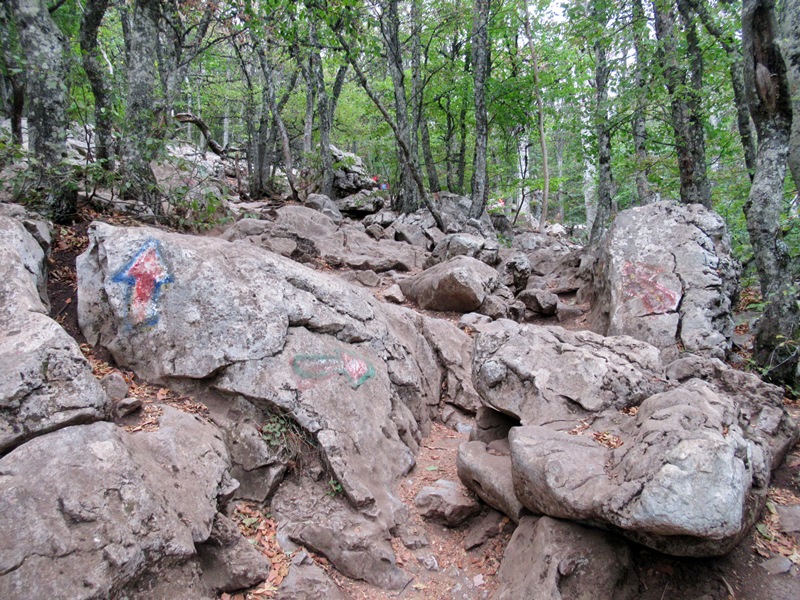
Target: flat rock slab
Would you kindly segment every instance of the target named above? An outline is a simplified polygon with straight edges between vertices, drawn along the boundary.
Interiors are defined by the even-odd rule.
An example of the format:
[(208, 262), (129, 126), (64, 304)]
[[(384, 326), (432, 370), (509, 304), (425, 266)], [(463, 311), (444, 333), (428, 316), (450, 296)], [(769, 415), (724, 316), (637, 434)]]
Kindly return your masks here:
[(424, 518), (438, 521), (449, 527), (457, 527), (470, 517), (480, 512), (480, 505), (476, 500), (466, 493), (464, 489), (459, 483), (440, 479), (430, 486), (423, 487), (414, 499), (415, 506)]
[(576, 524), (549, 518), (524, 517), (515, 531), (506, 549), (497, 578), (499, 586), (493, 597), (496, 600), (517, 600), (523, 598), (531, 600), (593, 600), (598, 599), (633, 600), (638, 590), (631, 566), (630, 552), (626, 544), (610, 534)]
[(132, 435), (107, 422), (65, 428), (29, 441), (0, 459), (0, 582), (0, 598), (92, 598), (109, 597), (145, 572), (187, 561), (195, 555), (195, 546), (209, 539), (217, 511), (218, 498), (230, 492), (227, 452), (215, 427), (194, 416), (165, 407), (159, 431)]

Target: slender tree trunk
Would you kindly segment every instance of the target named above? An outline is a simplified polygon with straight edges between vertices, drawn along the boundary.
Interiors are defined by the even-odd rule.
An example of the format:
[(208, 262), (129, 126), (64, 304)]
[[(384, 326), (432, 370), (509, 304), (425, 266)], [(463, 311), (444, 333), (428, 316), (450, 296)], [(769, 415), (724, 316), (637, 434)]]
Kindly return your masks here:
[(789, 166), (797, 193), (800, 193), (800, 42), (798, 42), (798, 31), (800, 31), (800, 0), (784, 0), (782, 4), (779, 19), (781, 34), (778, 42), (788, 68), (787, 75), (792, 101), (793, 118), (789, 144)]
[[(611, 68), (608, 62), (607, 49), (602, 38), (598, 37), (594, 44), (595, 64), (595, 100), (594, 123), (598, 146), (597, 181), (597, 206), (592, 225), (590, 237), (590, 244), (598, 241), (606, 231), (612, 212), (611, 132), (608, 115), (608, 82)], [(607, 21), (607, 16), (602, 7), (598, 8), (599, 1), (595, 0), (592, 6), (592, 15), (600, 26), (605, 28)]]
[(437, 171), (431, 148), (429, 128), (424, 113), (424, 91), (421, 72), (422, 55), (421, 48), (420, 0), (412, 0), (411, 11), (412, 39), (412, 91), (413, 123), (412, 132), (418, 133), (424, 159), (426, 171), (428, 175), (429, 189), (433, 194), (441, 190)]
[(308, 65), (302, 57), (299, 61), (301, 65), (301, 71), (306, 84), (304, 125), (303, 142), (303, 160), (305, 161), (311, 154), (313, 146), (314, 109), (315, 103), (315, 86), (313, 76), (311, 72), (310, 63)]
[[(745, 210), (747, 225), (763, 295), (768, 305), (757, 327), (754, 356), (758, 364), (768, 370), (767, 377), (776, 382), (797, 384), (798, 350), (796, 340), (799, 327), (798, 291), (793, 280), (798, 265), (792, 263), (786, 244), (781, 238), (780, 219), (783, 208), (783, 186), (787, 168), (792, 117), (792, 109), (787, 70), (798, 65), (787, 65), (778, 46), (779, 31), (775, 16), (775, 0), (744, 0), (742, 24), (745, 87), (759, 142), (755, 173)], [(791, 37), (796, 45), (800, 40), (800, 31), (795, 30)]]
[(632, 0), (632, 11), (633, 21), (632, 25), (635, 54), (635, 70), (634, 85), (636, 89), (637, 96), (635, 101), (633, 117), (633, 136), (636, 159), (635, 178), (637, 190), (637, 197), (639, 204), (647, 204), (653, 201), (648, 179), (648, 153), (646, 148), (647, 136), (645, 113), (645, 107), (648, 89), (647, 80), (647, 59), (644, 55), (644, 41), (646, 33), (647, 24), (641, 0)]
[(329, 101), (330, 121), (332, 127), (334, 122), (337, 105), (345, 82), (348, 70), (348, 64), (340, 65), (337, 71)]
[(755, 133), (752, 129), (750, 113), (746, 96), (744, 83), (741, 50), (733, 35), (724, 31), (714, 20), (709, 11), (705, 0), (688, 0), (690, 5), (699, 17), (705, 28), (719, 43), (727, 55), (729, 62), (729, 71), (737, 114), (737, 124), (743, 149), (746, 167), (752, 181), (755, 168), (756, 152), (756, 144)]
[(42, 180), (47, 189), (44, 209), (54, 221), (61, 223), (71, 220), (74, 216), (77, 204), (77, 193), (70, 181), (69, 169), (61, 162), (66, 153), (67, 110), (68, 102), (66, 84), (68, 68), (67, 40), (53, 21), (44, 2), (37, 0), (13, 0), (11, 6), (18, 30), (19, 39), (26, 63), (26, 87), (29, 99), (28, 124), (30, 147), (40, 161)]
[(489, 42), (488, 29), (490, 6), (490, 0), (475, 0), (473, 25), (472, 30), (472, 58), (474, 82), (475, 114), (475, 148), (472, 183), (471, 182), (472, 201), (469, 212), (470, 218), (479, 218), (483, 212), (488, 198), (487, 163), (488, 129), (488, 117), (485, 86), (489, 75)]
[(388, 68), (393, 84), (395, 107), (395, 120), (400, 137), (410, 152), (406, 153), (398, 146), (398, 153), (400, 160), (400, 182), (394, 204), (395, 210), (406, 213), (415, 212), (419, 207), (421, 198), (415, 186), (414, 172), (418, 170), (417, 150), (409, 118), (405, 87), (405, 81), (399, 34), (398, 0), (388, 0), (384, 5), (384, 11), (380, 20), (381, 29), (384, 47), (386, 51)]
[(534, 76), (534, 90), (537, 106), (537, 117), (542, 158), (542, 171), (544, 182), (542, 201), (542, 207), (540, 221), (540, 233), (544, 233), (546, 227), (549, 199), (550, 175), (548, 153), (545, 132), (545, 126), (544, 121), (545, 117), (542, 97), (538, 58), (534, 45), (532, 34), (532, 30), (528, 10), (527, 1), (524, 1), (522, 6), (524, 18), (524, 27), (531, 56)]
[[(699, 203), (711, 208), (710, 188), (706, 175), (705, 157), (702, 122), (699, 113), (702, 70), (702, 59), (693, 23), (684, 16), (687, 33), (687, 52), (691, 65), (688, 77), (679, 55), (674, 6), (668, 0), (653, 0), (656, 35), (659, 41), (659, 55), (664, 68), (665, 83), (671, 98), (672, 122), (679, 167), (681, 203)], [(686, 13), (685, 0), (679, 0), (678, 6), (682, 14)]]
[(130, 49), (127, 66), (128, 88), (125, 134), (123, 140), (121, 159), (126, 185), (123, 196), (137, 200), (156, 215), (161, 213), (160, 198), (155, 177), (150, 164), (155, 157), (155, 152), (153, 136), (155, 115), (154, 108), (154, 92), (158, 78), (156, 70), (157, 44), (157, 22), (159, 6), (158, 0), (137, 0), (131, 9), (130, 16), (129, 41)]
[(100, 26), (108, 6), (110, 0), (87, 0), (81, 22), (79, 35), (83, 66), (91, 87), (95, 102), (95, 122), (96, 158), (104, 168), (110, 171), (114, 171), (114, 142), (112, 133), (113, 124), (111, 98), (106, 81), (108, 77), (101, 65), (97, 37)]
[(328, 93), (326, 89), (316, 26), (313, 19), (310, 22), (309, 40), (311, 45), (311, 70), (315, 84), (317, 100), (317, 110), (320, 140), (320, 152), (322, 171), (321, 193), (328, 196), (332, 196), (334, 175), (333, 170), (333, 159), (330, 144), (330, 134), (332, 126)]

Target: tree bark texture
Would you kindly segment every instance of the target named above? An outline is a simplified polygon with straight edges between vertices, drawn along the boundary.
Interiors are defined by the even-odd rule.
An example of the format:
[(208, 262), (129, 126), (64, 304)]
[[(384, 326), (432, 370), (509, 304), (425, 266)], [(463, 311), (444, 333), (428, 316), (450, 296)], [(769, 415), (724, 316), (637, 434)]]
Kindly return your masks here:
[[(595, 63), (595, 131), (597, 139), (597, 204), (590, 235), (590, 243), (598, 242), (606, 230), (612, 213), (612, 193), (611, 148), (611, 130), (608, 115), (608, 83), (610, 72), (610, 66), (608, 62), (607, 50), (603, 41), (599, 39), (594, 43)], [(605, 27), (605, 17), (599, 17)]]
[[(745, 210), (747, 225), (763, 296), (768, 306), (757, 327), (754, 358), (765, 371), (769, 380), (784, 383), (797, 383), (798, 347), (796, 341), (789, 344), (787, 340), (796, 340), (800, 315), (797, 305), (798, 292), (793, 281), (797, 265), (791, 265), (787, 246), (781, 238), (780, 218), (783, 208), (783, 186), (787, 168), (792, 112), (786, 64), (778, 46), (778, 26), (775, 16), (775, 0), (743, 0), (743, 44), (745, 89), (758, 136), (758, 151), (754, 177)], [(795, 40), (800, 33), (795, 31)]]
[(68, 98), (66, 85), (68, 69), (68, 48), (66, 38), (53, 21), (43, 0), (13, 0), (11, 6), (18, 30), (19, 40), (26, 62), (26, 88), (28, 96), (28, 127), (30, 148), (41, 162), (43, 184), (48, 191), (45, 201), (45, 209), (55, 222), (68, 222), (74, 215), (77, 203), (77, 191), (69, 182), (69, 170), (61, 163), (66, 154), (66, 143)]
[(472, 59), (474, 83), (475, 115), (475, 151), (471, 186), (472, 200), (469, 212), (469, 216), (473, 218), (479, 218), (484, 210), (488, 197), (487, 164), (488, 129), (488, 114), (486, 104), (486, 84), (489, 74), (489, 40), (488, 29), (490, 6), (490, 0), (475, 0), (472, 33)]
[(710, 187), (706, 175), (703, 125), (700, 113), (700, 88), (702, 81), (702, 60), (694, 23), (687, 15), (686, 0), (679, 0), (678, 6), (683, 16), (687, 37), (687, 51), (690, 67), (686, 68), (679, 54), (675, 6), (668, 0), (655, 0), (653, 4), (656, 34), (659, 41), (659, 53), (664, 72), (665, 83), (671, 99), (672, 125), (675, 141), (680, 179), (680, 201), (686, 204), (699, 203), (711, 209)]
[(2, 63), (3, 76), (10, 87), (10, 101), (9, 112), (12, 140), (14, 144), (21, 146), (23, 142), (22, 125), (24, 114), (25, 85), (21, 67), (15, 55), (11, 35), (11, 7), (4, 3), (0, 8), (0, 59)]
[(157, 145), (153, 138), (153, 129), (155, 117), (154, 92), (158, 79), (156, 68), (158, 33), (157, 23), (159, 7), (159, 0), (137, 0), (130, 10), (129, 17), (128, 61), (127, 65), (128, 89), (125, 131), (121, 153), (122, 170), (125, 177), (124, 197), (138, 200), (144, 207), (157, 215), (161, 213), (160, 198), (157, 183), (151, 167), (151, 161), (155, 158)]
[(113, 118), (110, 92), (106, 83), (108, 76), (101, 65), (97, 36), (102, 21), (109, 4), (109, 0), (88, 0), (84, 8), (84, 13), (80, 24), (79, 39), (82, 55), (82, 63), (94, 97), (96, 158), (106, 170), (113, 171), (115, 167), (114, 162)]
[(411, 10), (412, 44), (412, 91), (413, 123), (412, 132), (418, 133), (428, 179), (430, 193), (440, 192), (440, 184), (436, 166), (431, 148), (429, 127), (424, 112), (424, 87), (421, 74), (422, 59), (421, 34), (420, 0), (412, 0)]
[(638, 203), (643, 205), (652, 202), (654, 198), (650, 188), (648, 177), (648, 170), (649, 159), (646, 146), (647, 140), (647, 134), (645, 114), (645, 105), (648, 91), (647, 78), (647, 60), (644, 54), (644, 42), (647, 26), (642, 0), (632, 0), (632, 11), (633, 21), (632, 26), (635, 57), (635, 67), (634, 84), (637, 96), (634, 103), (633, 114), (633, 138), (636, 157), (635, 177)]
[(333, 159), (330, 144), (330, 134), (332, 126), (329, 98), (326, 88), (317, 32), (313, 18), (310, 23), (309, 38), (311, 46), (311, 70), (314, 81), (317, 100), (317, 110), (319, 129), (322, 176), (321, 193), (328, 196), (332, 196), (334, 175), (333, 170)]
[(800, 40), (797, 35), (800, 30), (800, 0), (784, 0), (779, 17), (779, 24), (781, 31), (779, 43), (787, 68), (787, 74), (792, 103), (793, 118), (789, 144), (789, 166), (797, 192), (800, 193)]
[(394, 209), (400, 212), (409, 213), (416, 211), (419, 207), (421, 199), (415, 185), (414, 172), (418, 170), (417, 150), (409, 119), (408, 108), (406, 99), (404, 69), (399, 36), (398, 0), (388, 0), (384, 5), (384, 11), (380, 20), (383, 43), (386, 51), (388, 68), (393, 84), (395, 107), (395, 120), (400, 138), (408, 149), (408, 154), (398, 147), (398, 153), (400, 160), (400, 182), (394, 204)]

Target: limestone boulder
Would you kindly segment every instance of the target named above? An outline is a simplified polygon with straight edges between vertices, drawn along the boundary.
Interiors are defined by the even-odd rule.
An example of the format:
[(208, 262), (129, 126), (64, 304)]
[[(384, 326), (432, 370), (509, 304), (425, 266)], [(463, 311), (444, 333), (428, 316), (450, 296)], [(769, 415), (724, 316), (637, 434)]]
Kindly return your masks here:
[(215, 427), (191, 415), (165, 407), (158, 432), (130, 434), (108, 422), (64, 428), (29, 441), (0, 459), (0, 596), (7, 598), (110, 598), (146, 573), (169, 569), (194, 557), (197, 545), (209, 540), (219, 502), (229, 495), (233, 485), (227, 475), (228, 455)]
[(734, 325), (731, 312), (738, 276), (738, 266), (732, 257), (725, 223), (720, 216), (699, 205), (681, 205), (671, 202), (659, 202), (619, 213), (599, 250), (593, 270), (596, 274), (592, 285), (593, 307), (589, 320), (593, 330), (606, 335), (627, 334), (654, 345), (664, 352), (667, 360), (677, 359), (679, 346), (689, 352), (715, 358), (724, 358), (729, 348)]
[(493, 597), (498, 600), (515, 600), (519, 598), (534, 600), (592, 600), (602, 598), (610, 600), (632, 600), (637, 597), (638, 588), (632, 567), (631, 554), (626, 544), (608, 533), (571, 523), (549, 518), (524, 517), (515, 531), (506, 549), (497, 577), (499, 585)]
[(434, 266), (415, 276), (402, 280), (399, 284), (405, 296), (425, 309), (444, 311), (453, 311), (465, 313), (474, 311), (479, 308), (487, 296), (497, 289), (499, 284), (497, 271), (477, 259), (464, 256), (460, 256)]
[(354, 194), (346, 196), (335, 201), (337, 207), (341, 213), (354, 217), (357, 217), (378, 212), (384, 205), (387, 194), (372, 190), (361, 190)]
[(435, 246), (425, 266), (432, 266), (449, 260), (458, 256), (467, 256), (481, 261), (493, 267), (499, 260), (499, 245), (496, 240), (491, 237), (487, 238), (481, 235), (465, 233), (452, 233), (444, 236)]
[(462, 483), (488, 505), (504, 513), (515, 522), (519, 521), (525, 509), (517, 498), (514, 489), (510, 454), (490, 451), (485, 443), (478, 441), (473, 441), (460, 444), (457, 460), (457, 472)]
[(13, 218), (0, 216), (0, 351), (0, 454), (36, 436), (70, 425), (105, 419), (109, 410), (109, 400), (76, 343), (58, 324), (47, 316), (46, 296), (41, 296), (45, 283), (44, 251), (21, 222)]
[(414, 499), (414, 505), (424, 518), (438, 521), (449, 527), (457, 527), (470, 517), (480, 512), (480, 505), (458, 482), (441, 479), (428, 486), (423, 487)]
[(283, 580), (275, 596), (276, 600), (343, 600), (344, 596), (338, 587), (322, 568), (316, 565), (314, 561), (306, 551), (298, 551), (292, 558), (288, 574)]
[(318, 211), (327, 216), (337, 225), (341, 224), (343, 220), (343, 215), (339, 210), (335, 202), (327, 196), (323, 194), (309, 194), (305, 204), (308, 207)]

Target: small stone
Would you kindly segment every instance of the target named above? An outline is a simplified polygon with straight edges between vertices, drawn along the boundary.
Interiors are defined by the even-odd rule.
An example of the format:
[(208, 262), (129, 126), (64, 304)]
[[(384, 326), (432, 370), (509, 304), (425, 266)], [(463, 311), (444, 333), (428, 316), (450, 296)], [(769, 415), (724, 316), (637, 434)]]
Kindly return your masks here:
[(472, 312), (463, 315), (459, 321), (459, 328), (464, 329), (467, 327), (474, 327), (481, 324), (487, 324), (492, 322), (491, 317), (476, 312)]
[(493, 509), (484, 516), (469, 530), (464, 540), (463, 545), (466, 550), (470, 550), (483, 544), (490, 539), (497, 536), (509, 521), (505, 516)]
[(792, 562), (787, 557), (781, 556), (777, 556), (761, 563), (761, 565), (769, 574), (774, 575), (782, 573), (786, 573), (790, 571), (792, 567)]
[(418, 562), (424, 566), (428, 571), (439, 571), (439, 565), (437, 560), (435, 556), (431, 554), (432, 555), (421, 556), (423, 557), (417, 557)]
[(384, 236), (384, 228), (378, 224), (374, 223), (368, 226), (367, 226), (365, 230), (367, 234), (371, 237), (376, 240), (381, 240)]
[(425, 532), (418, 529), (418, 528), (405, 525), (403, 525), (398, 528), (398, 537), (405, 547), (411, 550), (416, 550), (425, 547), (429, 545), (429, 540)]
[(778, 506), (776, 507), (780, 521), (780, 527), (783, 532), (790, 533), (800, 533), (800, 505), (795, 505), (793, 506)]
[(394, 284), (385, 291), (383, 295), (385, 300), (394, 303), (398, 304), (402, 304), (405, 300), (405, 296), (402, 291), (399, 285)]
[(424, 518), (436, 520), (449, 527), (456, 527), (481, 510), (480, 505), (475, 499), (471, 497), (461, 485), (452, 481), (440, 479), (431, 486), (424, 487), (415, 498), (414, 503)]
[(368, 287), (377, 287), (380, 283), (380, 277), (375, 271), (371, 270), (366, 270), (362, 271), (355, 271), (355, 279), (362, 284)]
[(486, 583), (482, 574), (479, 574), (474, 577), (473, 578), (473, 585), (476, 587), (480, 587), (482, 586)]
[(100, 380), (101, 385), (108, 396), (113, 402), (118, 402), (127, 397), (129, 388), (127, 383), (121, 373), (115, 371), (108, 374)]
[(121, 418), (129, 415), (141, 409), (143, 403), (141, 399), (137, 398), (123, 398), (116, 403), (115, 408), (116, 414)]

